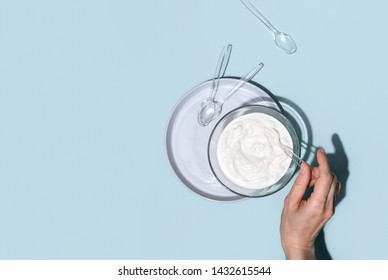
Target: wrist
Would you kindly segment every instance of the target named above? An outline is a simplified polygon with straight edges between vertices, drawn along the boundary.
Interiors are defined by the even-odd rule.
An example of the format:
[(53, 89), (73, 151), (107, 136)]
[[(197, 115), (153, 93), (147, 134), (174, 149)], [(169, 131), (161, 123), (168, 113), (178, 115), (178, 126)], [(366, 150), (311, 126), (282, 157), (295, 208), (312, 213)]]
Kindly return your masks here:
[(295, 245), (283, 245), (283, 247), (286, 257), (287, 260), (315, 260), (316, 258), (315, 251), (315, 247), (314, 245), (310, 245), (304, 246), (293, 244)]

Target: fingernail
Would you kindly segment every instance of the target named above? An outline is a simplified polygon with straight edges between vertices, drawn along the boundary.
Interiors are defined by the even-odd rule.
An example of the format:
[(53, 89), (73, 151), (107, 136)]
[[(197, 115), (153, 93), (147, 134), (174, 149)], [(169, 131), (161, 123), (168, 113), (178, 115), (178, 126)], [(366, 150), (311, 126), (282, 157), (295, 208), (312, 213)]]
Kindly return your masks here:
[(337, 185), (338, 183), (336, 195), (338, 195), (340, 193), (342, 185), (341, 186), (341, 182), (338, 181)]
[(323, 154), (326, 155), (326, 153), (324, 149), (325, 148), (320, 148)]

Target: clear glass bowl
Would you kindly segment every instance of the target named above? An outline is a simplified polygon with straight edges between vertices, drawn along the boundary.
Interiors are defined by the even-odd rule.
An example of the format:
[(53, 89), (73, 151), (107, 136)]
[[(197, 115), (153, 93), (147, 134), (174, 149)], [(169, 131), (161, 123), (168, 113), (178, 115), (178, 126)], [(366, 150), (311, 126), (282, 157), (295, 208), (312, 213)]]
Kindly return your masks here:
[(251, 189), (242, 187), (229, 180), (224, 174), (218, 162), (217, 151), (218, 140), (225, 127), (233, 120), (244, 115), (255, 113), (264, 113), (274, 118), (284, 125), (291, 137), (293, 145), (293, 153), (300, 157), (300, 143), (296, 133), (293, 127), (287, 118), (277, 110), (268, 107), (257, 105), (251, 105), (238, 108), (225, 115), (215, 126), (209, 138), (208, 151), (208, 158), (211, 169), (218, 181), (229, 190), (237, 194), (248, 197), (263, 197), (272, 194), (286, 186), (293, 176), (298, 165), (294, 160), (291, 160), (290, 164), (284, 176), (276, 183), (268, 187), (260, 189)]

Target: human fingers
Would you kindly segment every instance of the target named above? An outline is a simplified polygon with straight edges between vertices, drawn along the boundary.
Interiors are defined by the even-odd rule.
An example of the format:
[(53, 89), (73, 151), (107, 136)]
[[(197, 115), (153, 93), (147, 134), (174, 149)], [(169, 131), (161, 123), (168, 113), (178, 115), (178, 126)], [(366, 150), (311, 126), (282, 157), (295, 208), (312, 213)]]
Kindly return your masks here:
[(307, 163), (302, 163), (299, 174), (298, 175), (286, 199), (290, 203), (295, 206), (295, 205), (299, 205), (299, 204), (303, 197), (309, 184), (311, 176), (311, 172), (310, 167)]
[(328, 159), (326, 154), (323, 148), (319, 148), (317, 152), (318, 169), (320, 174), (323, 174), (330, 173), (330, 168)]
[(309, 187), (314, 186), (316, 182), (317, 179), (319, 179), (319, 171), (318, 167), (315, 167), (311, 169), (311, 177)]
[[(328, 212), (332, 212), (330, 211), (333, 210), (334, 206), (335, 197), (336, 197), (338, 190), (338, 181), (336, 175), (332, 173), (333, 177), (333, 180), (331, 184), (330, 183), (330, 187), (326, 202), (325, 208), (326, 208)], [(331, 211), (333, 212), (335, 211)]]
[(318, 170), (319, 174), (317, 175), (316, 182), (314, 189), (314, 196), (319, 200), (326, 201), (328, 195), (330, 190), (331, 184), (333, 180), (333, 176), (331, 172), (330, 171), (329, 163), (326, 155), (323, 149), (321, 147), (317, 152)]

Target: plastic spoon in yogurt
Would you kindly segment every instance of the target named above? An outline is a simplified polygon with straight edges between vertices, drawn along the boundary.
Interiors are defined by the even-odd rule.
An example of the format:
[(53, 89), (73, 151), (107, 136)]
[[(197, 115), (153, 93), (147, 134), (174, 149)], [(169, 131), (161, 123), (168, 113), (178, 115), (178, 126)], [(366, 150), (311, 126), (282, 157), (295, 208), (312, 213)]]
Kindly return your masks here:
[(207, 100), (201, 104), (201, 107), (199, 113), (200, 125), (204, 126), (208, 125), (211, 121), (217, 118), (221, 113), (223, 104), (235, 93), (247, 82), (249, 81), (261, 70), (264, 65), (265, 64), (261, 63), (256, 66), (239, 80), (232, 89), (228, 92), (224, 98), (220, 98), (218, 101), (212, 100)]
[(274, 134), (277, 139), (278, 144), (281, 149), (284, 153), (300, 167), (304, 160), (294, 153), (292, 148), (285, 144), (281, 141), (279, 132), (275, 130), (273, 130)]
[(241, 0), (242, 4), (254, 15), (273, 33), (273, 38), (277, 47), (282, 50), (286, 53), (289, 54), (296, 52), (297, 48), (296, 44), (292, 38), (288, 34), (278, 31), (262, 13), (248, 0)]
[(279, 144), (281, 148), (288, 157), (289, 157), (300, 167), (304, 160), (302, 159), (293, 152), (292, 148), (280, 142), (279, 143)]
[(231, 43), (228, 46), (223, 48), (220, 55), (212, 81), (211, 92), (210, 97), (202, 102), (200, 108), (198, 112), (198, 121), (200, 125), (205, 126), (210, 123), (213, 114), (215, 103), (215, 97), (218, 90), (220, 78), (224, 75), (230, 58), (232, 47)]

